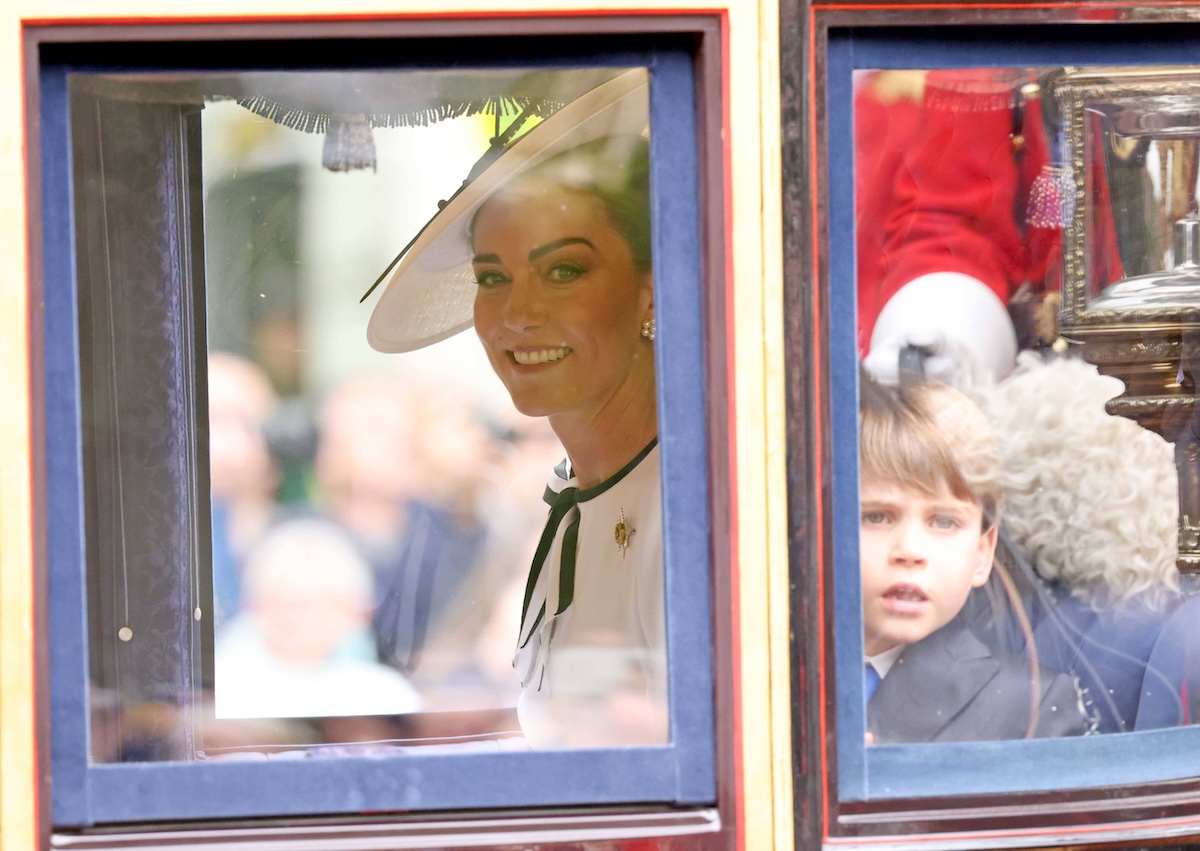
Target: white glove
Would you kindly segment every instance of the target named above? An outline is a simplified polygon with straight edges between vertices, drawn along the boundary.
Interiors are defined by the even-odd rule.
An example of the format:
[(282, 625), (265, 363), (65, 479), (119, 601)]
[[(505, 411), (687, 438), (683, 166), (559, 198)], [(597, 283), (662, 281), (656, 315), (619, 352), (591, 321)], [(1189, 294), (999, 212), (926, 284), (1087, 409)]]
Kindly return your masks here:
[(977, 279), (960, 273), (940, 272), (922, 276), (905, 285), (887, 302), (874, 327), (869, 352), (863, 362), (866, 369), (878, 381), (885, 384), (899, 383), (899, 353), (909, 345), (923, 349), (925, 374), (963, 390), (999, 381), (1012, 371), (1017, 353), (1016, 336), (1007, 309), (993, 291)]

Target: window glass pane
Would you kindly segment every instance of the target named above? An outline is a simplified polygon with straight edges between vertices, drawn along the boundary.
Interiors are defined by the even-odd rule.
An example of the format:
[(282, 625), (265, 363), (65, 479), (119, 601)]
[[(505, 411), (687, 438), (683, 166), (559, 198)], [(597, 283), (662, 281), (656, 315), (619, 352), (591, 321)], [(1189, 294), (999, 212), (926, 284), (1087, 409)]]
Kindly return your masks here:
[[(852, 684), (842, 697), (843, 721), (880, 754), (886, 745), (1132, 734), (1190, 723), (1196, 716), (1196, 641), (1182, 626), (1193, 613), (1197, 588), (1195, 517), (1199, 516), (1193, 332), (1200, 206), (1195, 119), (1200, 103), (1195, 67), (1020, 67), (857, 70), (854, 74), (853, 138), (858, 350), (860, 356), (857, 553), (860, 581), (842, 583), (839, 613), (858, 617), (862, 632), (839, 646), (839, 669)], [(920, 784), (882, 794), (922, 794)], [(1147, 737), (1148, 754), (1168, 755)]]
[[(72, 129), (76, 174), (89, 508), (89, 618), (93, 762), (251, 758), (316, 748), (332, 755), (411, 747), (504, 748), (667, 743), (666, 671), (649, 233), (646, 73), (596, 68), (538, 71), (72, 76)], [(611, 89), (579, 113), (579, 99), (606, 83)], [(418, 242), (393, 271), (388, 264), (419, 233)], [(513, 148), (497, 158), (488, 145), (500, 136)], [(569, 453), (575, 468), (553, 469)]]

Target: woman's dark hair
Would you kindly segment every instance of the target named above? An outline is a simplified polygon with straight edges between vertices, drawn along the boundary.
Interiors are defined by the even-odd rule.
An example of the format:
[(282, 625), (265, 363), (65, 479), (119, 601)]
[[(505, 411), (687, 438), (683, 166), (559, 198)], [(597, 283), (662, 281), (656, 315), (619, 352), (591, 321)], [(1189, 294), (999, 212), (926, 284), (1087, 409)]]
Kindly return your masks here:
[[(560, 183), (572, 189), (595, 196), (600, 200), (614, 228), (628, 242), (636, 268), (642, 273), (651, 269), (651, 253), (649, 146), (647, 139), (637, 135), (602, 137), (559, 153), (534, 167), (528, 173)], [(470, 231), (473, 236), (474, 224), (472, 220)]]

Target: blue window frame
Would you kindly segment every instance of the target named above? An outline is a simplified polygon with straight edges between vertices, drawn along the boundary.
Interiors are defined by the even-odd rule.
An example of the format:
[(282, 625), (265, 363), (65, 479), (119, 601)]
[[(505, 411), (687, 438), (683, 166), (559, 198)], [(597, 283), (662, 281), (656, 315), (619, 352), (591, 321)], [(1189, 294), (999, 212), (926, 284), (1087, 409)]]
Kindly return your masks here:
[[(75, 250), (81, 223), (75, 220), (68, 79), (73, 72), (183, 72), (212, 70), (199, 55), (228, 57), (209, 61), (255, 68), (257, 58), (297, 54), (313, 65), (324, 60), (321, 44), (277, 45), (257, 54), (239, 42), (151, 51), (145, 61), (136, 43), (57, 44), (42, 52), (38, 72), (41, 225), (44, 277), (41, 315), (46, 471), (43, 508), (47, 523), (48, 650), (50, 670), (52, 820), (56, 829), (164, 821), (612, 804), (702, 805), (717, 801), (710, 584), (703, 576), (711, 573), (710, 435), (706, 424), (704, 326), (705, 271), (702, 259), (694, 45), (675, 35), (629, 35), (578, 40), (523, 38), (511, 40), (520, 65), (649, 67), (651, 76), (651, 142), (655, 288), (660, 328), (658, 396), (662, 458), (671, 744), (653, 747), (544, 752), (421, 754), (410, 750), (383, 757), (207, 762), (92, 763), (89, 759), (89, 646), (86, 563), (94, 554), (88, 510), (105, 484), (87, 478), (83, 447), (87, 425), (81, 405), (91, 378), (81, 366), (80, 299)], [(175, 382), (167, 387), (178, 419), (158, 461), (191, 483), (190, 499), (197, 504), (194, 470), (203, 464), (185, 402), (196, 387), (196, 353), (180, 343), (180, 328), (142, 328), (171, 360)], [(187, 540), (188, 507), (184, 506), (170, 558), (203, 558), (203, 542)], [(343, 45), (320, 70), (358, 63)], [(489, 39), (488, 60), (505, 63), (505, 42)], [(190, 640), (192, 626), (179, 625), (179, 640)]]
[(1192, 24), (1106, 26), (1060, 24), (955, 26), (830, 26), (827, 59), (829, 244), (830, 386), (855, 390), (833, 394), (831, 401), (832, 440), (833, 564), (837, 746), (837, 796), (845, 803), (1011, 793), (1029, 793), (1152, 783), (1200, 776), (1200, 763), (1194, 755), (1200, 743), (1200, 728), (1190, 727), (1062, 739), (1027, 741), (864, 746), (862, 597), (859, 576), (858, 364), (856, 334), (854, 146), (844, 142), (854, 138), (853, 71), (860, 69), (923, 69), (1195, 64), (1200, 56), (1200, 30)]

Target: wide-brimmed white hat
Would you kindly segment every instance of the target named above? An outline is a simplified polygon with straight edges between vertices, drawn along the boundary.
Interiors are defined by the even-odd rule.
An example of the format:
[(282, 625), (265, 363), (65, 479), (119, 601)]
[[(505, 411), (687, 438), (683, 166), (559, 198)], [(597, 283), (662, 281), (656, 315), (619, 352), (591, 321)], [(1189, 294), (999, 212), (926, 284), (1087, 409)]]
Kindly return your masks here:
[(397, 267), (373, 311), (367, 327), (367, 341), (376, 350), (393, 353), (413, 351), (448, 338), (472, 325), (476, 285), (472, 264), (473, 253), (468, 231), (476, 210), (503, 186), (552, 156), (600, 138), (642, 134), (649, 121), (648, 73), (643, 67), (624, 72), (569, 103), (512, 143), (494, 162), (450, 200), (418, 236)]

